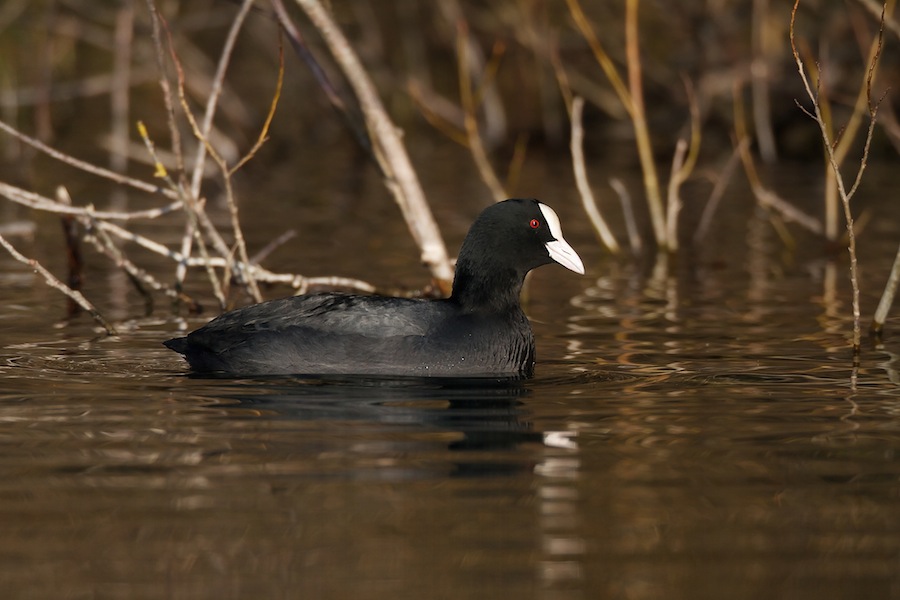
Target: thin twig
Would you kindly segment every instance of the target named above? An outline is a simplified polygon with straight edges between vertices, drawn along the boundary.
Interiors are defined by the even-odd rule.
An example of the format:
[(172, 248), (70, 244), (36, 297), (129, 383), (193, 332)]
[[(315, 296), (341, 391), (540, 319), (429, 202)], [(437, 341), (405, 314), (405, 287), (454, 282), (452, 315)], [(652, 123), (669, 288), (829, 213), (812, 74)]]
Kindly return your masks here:
[(118, 9), (116, 15), (114, 37), (115, 49), (113, 67), (113, 78), (114, 84), (110, 95), (111, 107), (111, 132), (110, 167), (113, 171), (122, 172), (126, 171), (128, 158), (129, 110), (129, 101), (131, 66), (131, 52), (133, 45), (134, 19), (135, 14), (133, 0), (124, 0)]
[(695, 245), (700, 243), (707, 234), (712, 223), (713, 218), (735, 169), (740, 161), (742, 152), (746, 151), (745, 146), (749, 146), (749, 140), (745, 138), (736, 144), (728, 161), (716, 179), (715, 183), (706, 204), (693, 237), (693, 242)]
[[(92, 223), (95, 229), (100, 230), (137, 245), (151, 252), (168, 258), (178, 263), (183, 263), (188, 267), (195, 267), (228, 269), (232, 260), (227, 257), (206, 256), (194, 257), (186, 257), (162, 244), (114, 224), (96, 218)], [(343, 287), (351, 287), (363, 291), (372, 292), (375, 288), (371, 284), (354, 279), (339, 277), (327, 277), (309, 278), (301, 275), (290, 273), (281, 274), (272, 272), (253, 262), (247, 269), (249, 276), (262, 283), (284, 283), (296, 288), (300, 287), (300, 282), (308, 280), (318, 285), (329, 285), (329, 282), (340, 282), (333, 285)], [(213, 290), (217, 292), (217, 298), (224, 304), (224, 298), (218, 298), (218, 291), (220, 286), (216, 285)]]
[(528, 149), (529, 135), (527, 132), (521, 132), (517, 137), (514, 146), (513, 155), (510, 160), (505, 181), (504, 188), (512, 193), (516, 189), (525, 161)]
[[(233, 21), (220, 54), (215, 74), (212, 81), (212, 86), (208, 96), (198, 138), (201, 142), (208, 139), (218, 105), (219, 97), (222, 91), (225, 76), (238, 35), (242, 28), (245, 19), (253, 5), (253, 0), (243, 0), (240, 8)], [(203, 172), (202, 166), (209, 147), (205, 142), (198, 145), (191, 181), (190, 189), (192, 196), (196, 198), (200, 197), (200, 188)], [(178, 94), (183, 98), (183, 92)], [(174, 53), (174, 46), (171, 51)]]
[(29, 266), (36, 272), (42, 276), (47, 285), (60, 291), (91, 315), (94, 320), (105, 329), (108, 335), (117, 335), (117, 331), (81, 293), (64, 284), (44, 267), (35, 259), (31, 259), (23, 255), (0, 234), (0, 243), (14, 259)]
[(570, 12), (577, 26), (590, 47), (597, 61), (606, 75), (623, 105), (630, 114), (634, 107), (631, 93), (619, 74), (616, 67), (600, 42), (582, 9), (578, 0), (566, 0)]
[[(208, 236), (219, 253), (224, 256), (230, 254), (226, 244), (205, 213), (204, 203), (195, 199), (186, 191), (185, 186), (174, 181), (157, 155), (155, 146), (143, 124), (138, 121), (138, 131), (155, 166), (155, 176), (161, 178), (166, 181), (169, 187), (183, 198), (182, 202), (187, 218), (180, 256), (176, 269), (176, 285), (181, 289), (187, 272), (188, 260), (193, 243), (196, 241), (203, 257), (208, 259), (206, 245), (197, 230), (199, 224), (203, 224)], [(217, 277), (212, 269), (206, 269), (216, 297), (220, 300), (220, 305), (224, 308), (224, 297)], [(188, 113), (188, 117), (192, 119), (192, 114)], [(183, 86), (178, 89), (183, 92)], [(180, 67), (176, 60), (176, 66)]]
[(625, 223), (630, 245), (633, 253), (637, 255), (641, 254), (643, 247), (641, 236), (638, 229), (631, 197), (624, 183), (619, 178), (611, 178), (609, 183), (619, 198), (622, 206)]
[[(177, 73), (179, 101), (195, 136), (221, 170), (225, 191), (226, 201), (229, 211), (237, 252), (240, 260), (232, 263), (231, 267), (226, 271), (226, 284), (234, 268), (236, 269), (242, 283), (248, 286), (249, 291), (256, 302), (261, 302), (262, 298), (257, 283), (247, 272), (249, 265), (249, 259), (239, 219), (239, 211), (234, 194), (231, 172), (224, 157), (215, 149), (207, 137), (211, 124), (210, 114), (215, 112), (215, 103), (207, 103), (207, 111), (202, 125), (198, 123), (191, 110), (185, 94), (185, 75), (180, 63), (172, 47), (172, 57)], [(242, 10), (235, 19), (217, 71), (217, 87), (221, 88), (225, 70), (241, 23), (252, 5), (252, 0), (245, 0)], [(197, 197), (200, 188), (195, 191), (192, 185), (191, 197)], [(220, 252), (231, 260), (231, 251)], [(202, 160), (205, 156), (198, 154), (198, 160)]]
[[(860, 86), (850, 117), (841, 129), (840, 136), (833, 147), (834, 161), (840, 168), (854, 144), (857, 133), (862, 125), (863, 115), (869, 115), (869, 128), (874, 127), (873, 110), (877, 110), (872, 104), (872, 83), (876, 74), (882, 47), (882, 36), (878, 36), (870, 43), (867, 57), (868, 71), (867, 76)], [(828, 239), (834, 241), (838, 236), (838, 208), (839, 196), (836, 179), (837, 175), (829, 164), (827, 168), (826, 191), (826, 205), (827, 209), (826, 232)], [(831, 128), (830, 111), (819, 95), (818, 102), (823, 109), (823, 115)], [(885, 2), (882, 7), (881, 23), (883, 28), (885, 12), (890, 2)], [(861, 178), (863, 168), (857, 171), (856, 183), (850, 188), (855, 188)], [(872, 135), (867, 135), (867, 144)], [(848, 193), (853, 197), (853, 189)]]
[(275, 250), (283, 244), (297, 236), (297, 230), (292, 229), (285, 232), (276, 238), (272, 240), (250, 258), (252, 264), (259, 264)]
[(900, 281), (900, 248), (898, 248), (888, 279), (873, 318), (870, 328), (870, 332), (875, 335), (881, 334), (889, 312), (893, 303), (897, 288)]
[[(202, 202), (195, 200), (186, 190), (184, 185), (175, 183), (169, 174), (157, 155), (155, 146), (142, 122), (138, 122), (138, 130), (147, 150), (155, 165), (155, 176), (164, 179), (172, 190), (176, 191), (183, 199), (183, 205), (187, 218), (184, 228), (185, 232), (182, 240), (180, 257), (176, 266), (176, 286), (178, 290), (182, 290), (187, 271), (189, 257), (192, 246), (196, 242), (203, 258), (208, 259), (208, 252), (204, 241), (198, 230), (198, 223), (206, 223), (207, 234), (223, 256), (229, 254), (227, 247), (221, 237), (206, 217)], [(215, 271), (207, 265), (206, 271), (215, 295), (221, 308), (225, 308), (226, 302), (222, 288)], [(183, 93), (183, 86), (179, 86), (179, 91)], [(188, 111), (188, 117), (193, 118)], [(176, 59), (176, 66), (180, 69)]]
[[(67, 284), (74, 290), (80, 291), (83, 281), (83, 261), (79, 240), (77, 219), (71, 215), (62, 215), (60, 218), (66, 243), (68, 271)], [(67, 205), (73, 204), (66, 188), (59, 186), (56, 194), (58, 202)], [(79, 312), (79, 305), (69, 298), (68, 316), (73, 317)]]
[(176, 122), (173, 96), (166, 69), (165, 52), (160, 31), (160, 16), (153, 0), (146, 0), (147, 6), (151, 21), (152, 38), (154, 47), (154, 54), (158, 71), (158, 80), (162, 93), (170, 136), (172, 152), (175, 158), (176, 169), (180, 177), (184, 174), (184, 162), (180, 131)]
[(465, 59), (465, 64), (459, 64), (460, 69), (464, 67), (472, 81), (478, 80), (478, 85), (474, 93), (474, 105), (483, 116), (483, 127), (479, 129), (479, 136), (488, 148), (493, 147), (506, 138), (507, 128), (507, 117), (496, 83), (496, 74), (507, 45), (501, 40), (495, 40), (491, 56), (487, 61), (477, 39), (468, 29), (459, 0), (438, 0), (437, 7), (445, 20), (459, 32), (460, 22), (466, 30), (463, 41), (457, 38), (457, 45), (461, 41), (466, 45), (463, 53), (457, 52), (458, 59)]
[[(0, 181), (0, 195), (18, 204), (35, 209), (53, 213), (80, 216), (86, 215), (86, 209), (82, 207), (68, 206), (36, 193), (25, 190)], [(151, 219), (183, 209), (183, 203), (178, 201), (159, 208), (128, 212), (120, 211), (92, 211), (94, 216), (101, 219), (120, 221), (128, 221), (142, 219)]]
[(256, 141), (251, 149), (233, 166), (228, 170), (228, 176), (231, 176), (252, 159), (268, 138), (268, 132), (276, 111), (282, 90), (284, 78), (284, 53), (283, 46), (280, 42), (279, 47), (279, 69), (275, 92), (269, 108), (268, 113)]
[[(812, 103), (813, 114), (818, 125), (831, 167), (834, 173), (845, 215), (850, 263), (850, 277), (852, 290), (853, 332), (852, 341), (854, 356), (858, 356), (860, 349), (860, 324), (859, 287), (856, 250), (856, 239), (852, 212), (850, 206), (852, 194), (857, 188), (855, 183), (850, 192), (846, 190), (826, 124), (822, 116), (817, 94), (813, 90), (795, 43), (794, 30), (796, 15), (800, 0), (796, 0), (791, 13), (790, 30), (790, 40), (795, 62), (806, 92)], [(873, 105), (870, 99), (869, 104), (870, 119), (874, 123), (870, 124), (864, 151), (857, 174), (856, 181), (858, 183), (867, 164), (868, 152), (878, 105)], [(883, 17), (878, 36), (878, 49), (872, 58), (873, 62), (878, 60), (884, 32), (884, 21)], [(874, 74), (874, 64), (870, 63), (869, 75)], [(868, 79), (867, 91), (871, 89), (871, 79)]]
[(184, 292), (180, 292), (158, 280), (145, 270), (136, 265), (117, 247), (104, 229), (96, 225), (100, 222), (93, 220), (85, 239), (94, 245), (96, 250), (110, 258), (116, 265), (127, 273), (145, 298), (148, 304), (152, 304), (152, 298), (143, 287), (144, 284), (154, 291), (161, 292), (173, 300), (183, 302), (190, 306), (192, 312), (198, 312), (199, 304)]
[(156, 185), (132, 178), (98, 166), (91, 164), (59, 151), (45, 144), (37, 139), (22, 133), (4, 122), (0, 120), (0, 129), (32, 147), (59, 161), (86, 172), (112, 181), (119, 184), (129, 186), (153, 194), (161, 194), (172, 199), (178, 199), (178, 195), (174, 192)]
[(444, 243), (397, 129), (388, 116), (372, 82), (346, 38), (329, 13), (318, 0), (296, 0), (320, 33), (336, 61), (345, 74), (358, 99), (366, 120), (370, 135), (377, 149), (376, 154), (387, 177), (386, 184), (400, 208), (415, 241), (420, 250), (422, 262), (428, 267), (444, 292), (448, 294), (454, 273)]
[(499, 202), (507, 198), (507, 194), (489, 160), (481, 138), (476, 112), (477, 108), (473, 95), (471, 83), (472, 76), (469, 70), (468, 48), (469, 44), (468, 28), (465, 21), (459, 20), (457, 28), (457, 49), (458, 73), (461, 101), (464, 114), (464, 123), (467, 136), (468, 147), (471, 153), (481, 178), (493, 195), (495, 202)]
[(302, 35), (291, 19), (284, 7), (282, 0), (271, 0), (279, 23), (286, 34), (295, 52), (307, 66), (321, 88), (332, 107), (343, 120), (359, 145), (383, 175), (382, 167), (375, 154), (367, 132), (360, 122), (360, 118), (349, 109), (322, 67), (307, 46)]

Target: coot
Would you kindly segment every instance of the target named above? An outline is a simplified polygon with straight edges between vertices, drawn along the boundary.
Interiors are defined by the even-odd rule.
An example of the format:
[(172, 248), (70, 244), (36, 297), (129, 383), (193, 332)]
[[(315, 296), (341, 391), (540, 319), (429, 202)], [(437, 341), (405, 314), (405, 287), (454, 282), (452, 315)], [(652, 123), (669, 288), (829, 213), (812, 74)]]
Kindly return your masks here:
[(232, 375), (372, 375), (460, 377), (502, 376), (506, 377), (531, 376), (535, 360), (534, 335), (518, 300), (526, 273), (534, 268), (554, 261), (579, 274), (585, 273), (581, 259), (563, 237), (558, 216), (550, 207), (534, 199), (511, 199), (490, 206), (482, 212), (471, 227), (460, 249), (450, 298), (432, 300), (335, 293), (321, 293), (278, 299), (227, 312), (189, 335), (164, 342), (167, 347), (183, 355), (194, 371)]

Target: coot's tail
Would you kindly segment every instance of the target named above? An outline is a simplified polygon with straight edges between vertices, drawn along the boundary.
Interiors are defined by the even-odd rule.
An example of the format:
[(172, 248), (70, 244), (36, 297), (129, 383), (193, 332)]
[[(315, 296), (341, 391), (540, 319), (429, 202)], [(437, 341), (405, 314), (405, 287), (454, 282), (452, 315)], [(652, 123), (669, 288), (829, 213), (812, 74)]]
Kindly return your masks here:
[(183, 355), (187, 352), (187, 337), (180, 337), (167, 340), (163, 344), (167, 347), (176, 352)]

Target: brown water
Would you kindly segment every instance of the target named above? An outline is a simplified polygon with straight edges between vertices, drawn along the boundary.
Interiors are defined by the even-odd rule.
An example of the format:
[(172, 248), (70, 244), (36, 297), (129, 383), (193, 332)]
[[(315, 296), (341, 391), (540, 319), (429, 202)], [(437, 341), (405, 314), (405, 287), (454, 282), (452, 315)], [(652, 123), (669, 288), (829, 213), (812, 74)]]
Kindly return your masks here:
[[(758, 598), (900, 598), (900, 342), (890, 336), (883, 345), (866, 344), (856, 373), (848, 351), (849, 293), (844, 258), (832, 265), (821, 260), (819, 243), (798, 233), (796, 250), (789, 250), (746, 198), (732, 198), (705, 249), (672, 265), (642, 269), (629, 258), (611, 259), (598, 249), (570, 191), (553, 193), (549, 166), (533, 172), (535, 193), (559, 209), (568, 238), (582, 254), (589, 271), (582, 279), (559, 268), (543, 267), (530, 282), (528, 308), (539, 341), (537, 377), (516, 387), (422, 382), (198, 379), (186, 376), (181, 360), (159, 344), (180, 327), (162, 305), (151, 319), (140, 317), (140, 300), (96, 258), (88, 290), (114, 318), (130, 325), (120, 337), (97, 339), (86, 319), (59, 327), (65, 302), (16, 264), (0, 256), (0, 587), (8, 598)], [(276, 236), (287, 223), (302, 224), (300, 237), (271, 260), (284, 269), (362, 276), (384, 285), (415, 285), (423, 279), (393, 208), (374, 182), (363, 182), (357, 191), (285, 193), (274, 180), (260, 196), (274, 199), (247, 222), (250, 241)], [(860, 240), (865, 315), (870, 315), (900, 238), (898, 212), (884, 204)], [(457, 244), (478, 205), (475, 194), (458, 204), (436, 202), (449, 244)], [(21, 246), (53, 266), (59, 245), (50, 238)]]

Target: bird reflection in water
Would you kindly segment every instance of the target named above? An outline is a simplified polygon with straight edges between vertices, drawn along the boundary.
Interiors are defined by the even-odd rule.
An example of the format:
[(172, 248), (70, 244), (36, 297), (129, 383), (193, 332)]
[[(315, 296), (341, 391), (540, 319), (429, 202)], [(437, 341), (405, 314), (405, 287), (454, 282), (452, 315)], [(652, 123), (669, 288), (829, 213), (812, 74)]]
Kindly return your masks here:
[[(361, 454), (360, 469), (371, 476), (371, 454), (401, 459), (380, 461), (396, 476), (400, 467), (403, 478), (441, 474), (459, 477), (474, 477), (533, 472), (538, 466), (534, 452), (513, 452), (525, 445), (573, 449), (575, 444), (569, 432), (541, 431), (535, 429), (523, 399), (530, 393), (524, 380), (516, 378), (485, 378), (471, 379), (340, 377), (280, 377), (231, 380), (228, 386), (217, 387), (216, 402), (208, 407), (224, 411), (229, 418), (291, 422), (300, 430), (297, 434), (306, 444), (312, 439), (334, 451)], [(283, 444), (286, 436), (280, 435), (278, 444)], [(311, 429), (312, 422), (322, 425)]]

